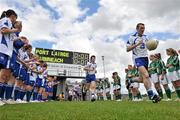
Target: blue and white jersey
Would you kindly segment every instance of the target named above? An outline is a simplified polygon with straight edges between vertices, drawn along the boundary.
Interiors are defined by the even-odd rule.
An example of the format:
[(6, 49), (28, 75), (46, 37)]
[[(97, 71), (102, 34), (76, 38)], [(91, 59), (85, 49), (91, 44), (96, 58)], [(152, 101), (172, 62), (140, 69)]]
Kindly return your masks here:
[(86, 66), (84, 67), (93, 68), (95, 69), (92, 71), (87, 71), (86, 73), (90, 75), (97, 73), (96, 72), (97, 64), (95, 63), (88, 62)]
[(48, 75), (48, 71), (46, 69), (42, 74), (44, 79), (46, 79)]
[(142, 35), (141, 37), (137, 35), (139, 34), (136, 33), (135, 34), (130, 36), (128, 41), (127, 42), (127, 47), (133, 45), (137, 43), (141, 40), (143, 40), (143, 43), (132, 50), (132, 58), (134, 59), (144, 57), (148, 57), (148, 52), (145, 44), (147, 40), (148, 41), (149, 40), (146, 35)]
[(47, 81), (47, 85), (49, 88), (53, 88), (54, 82), (53, 81), (49, 81), (48, 83)]
[[(43, 70), (43, 66), (42, 68), (39, 64), (39, 66), (37, 66), (37, 71), (42, 71)], [(41, 79), (45, 78), (43, 76), (43, 72), (42, 74), (38, 74), (38, 77)]]
[[(13, 46), (13, 42), (11, 38), (11, 34), (2, 34), (0, 31), (0, 52), (9, 56), (10, 58), (12, 56)], [(0, 19), (0, 30), (3, 28), (12, 29), (12, 23), (9, 18), (5, 18), (7, 17)]]
[(29, 56), (26, 51), (23, 51), (22, 47), (20, 50), (19, 48), (19, 52), (18, 50), (20, 60), (24, 61), (25, 60), (29, 60)]
[[(32, 81), (36, 81), (37, 77), (37, 73), (30, 71), (30, 80)], [(32, 67), (36, 68), (37, 66), (35, 62), (32, 63), (30, 62), (31, 65), (29, 66)]]

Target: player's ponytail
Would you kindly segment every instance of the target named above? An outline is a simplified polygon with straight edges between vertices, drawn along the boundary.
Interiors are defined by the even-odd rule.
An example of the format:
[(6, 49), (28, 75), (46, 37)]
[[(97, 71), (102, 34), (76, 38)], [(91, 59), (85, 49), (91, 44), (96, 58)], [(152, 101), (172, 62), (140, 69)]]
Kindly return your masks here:
[(6, 17), (6, 11), (3, 11), (0, 18), (1, 19), (5, 17)]
[(16, 19), (18, 17), (15, 11), (11, 9), (10, 9), (6, 11), (2, 11), (4, 12), (2, 13), (0, 19), (1, 19), (5, 17), (10, 17), (12, 15), (16, 16)]

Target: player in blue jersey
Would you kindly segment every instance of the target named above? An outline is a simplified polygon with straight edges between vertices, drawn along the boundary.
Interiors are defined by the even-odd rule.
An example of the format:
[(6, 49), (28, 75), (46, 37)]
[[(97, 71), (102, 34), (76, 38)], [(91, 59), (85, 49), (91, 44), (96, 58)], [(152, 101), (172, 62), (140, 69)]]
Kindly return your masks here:
[(148, 67), (148, 56), (147, 49), (145, 44), (148, 39), (146, 35), (144, 35), (145, 27), (146, 26), (142, 23), (138, 23), (136, 27), (137, 32), (129, 37), (129, 40), (127, 42), (127, 52), (132, 51), (132, 55), (133, 59), (135, 65), (138, 69), (140, 76), (138, 81), (141, 82), (139, 81), (143, 82), (148, 94), (148, 95), (153, 102), (156, 103), (160, 101), (162, 99), (153, 91), (150, 79), (149, 80)]

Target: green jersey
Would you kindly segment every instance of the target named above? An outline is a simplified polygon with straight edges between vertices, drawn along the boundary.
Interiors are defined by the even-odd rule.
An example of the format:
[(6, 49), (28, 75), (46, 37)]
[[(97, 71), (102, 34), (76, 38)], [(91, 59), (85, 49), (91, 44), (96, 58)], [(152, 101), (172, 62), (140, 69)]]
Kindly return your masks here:
[(149, 72), (149, 74), (153, 74), (157, 73), (157, 61), (152, 61), (149, 66), (150, 69), (148, 70)]
[(114, 85), (113, 83), (114, 87), (116, 85), (121, 85), (121, 79), (118, 75), (117, 77), (113, 78), (114, 82)]
[(110, 82), (109, 81), (105, 79), (103, 82), (104, 87), (106, 88), (110, 88)]
[[(128, 70), (127, 74), (127, 78), (132, 78), (133, 72), (135, 71), (131, 70)], [(132, 77), (129, 77), (130, 76)]]
[(157, 71), (158, 75), (161, 75), (164, 71), (166, 74), (166, 68), (165, 63), (161, 60), (157, 60)]
[(133, 74), (132, 72), (133, 77), (138, 77), (139, 75), (139, 73), (137, 69), (133, 69)]
[(99, 82), (97, 82), (96, 85), (96, 89), (99, 89), (97, 90), (103, 89), (103, 82), (101, 81)]
[(133, 70), (128, 70), (127, 75), (127, 80), (129, 81), (133, 80), (131, 79), (133, 78), (137, 76), (138, 76), (138, 72), (137, 69), (131, 69)]
[(167, 61), (167, 66), (168, 64), (171, 65), (168, 69), (168, 72), (172, 72), (178, 70), (179, 68), (179, 59), (177, 55), (175, 56), (170, 56)]

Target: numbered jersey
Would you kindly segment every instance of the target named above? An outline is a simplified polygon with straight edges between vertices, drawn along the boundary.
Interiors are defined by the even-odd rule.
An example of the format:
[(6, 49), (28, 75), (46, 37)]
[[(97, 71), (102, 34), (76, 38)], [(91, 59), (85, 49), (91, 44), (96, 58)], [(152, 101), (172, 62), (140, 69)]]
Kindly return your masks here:
[(137, 35), (139, 34), (136, 33), (135, 34), (130, 36), (128, 41), (127, 42), (127, 47), (138, 43), (139, 41), (143, 40), (143, 43), (132, 50), (133, 58), (134, 59), (144, 57), (148, 57), (147, 49), (145, 43), (147, 40), (148, 42), (148, 39), (146, 35), (142, 35), (141, 37)]

